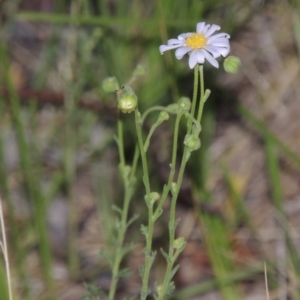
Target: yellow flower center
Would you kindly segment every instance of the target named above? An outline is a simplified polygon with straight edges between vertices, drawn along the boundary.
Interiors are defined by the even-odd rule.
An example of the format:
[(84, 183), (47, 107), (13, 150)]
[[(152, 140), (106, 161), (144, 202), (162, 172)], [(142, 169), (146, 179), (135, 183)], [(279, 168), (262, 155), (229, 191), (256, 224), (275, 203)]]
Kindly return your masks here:
[(185, 42), (186, 46), (197, 49), (202, 48), (207, 44), (207, 38), (203, 35), (205, 34), (198, 34), (194, 33), (188, 37)]

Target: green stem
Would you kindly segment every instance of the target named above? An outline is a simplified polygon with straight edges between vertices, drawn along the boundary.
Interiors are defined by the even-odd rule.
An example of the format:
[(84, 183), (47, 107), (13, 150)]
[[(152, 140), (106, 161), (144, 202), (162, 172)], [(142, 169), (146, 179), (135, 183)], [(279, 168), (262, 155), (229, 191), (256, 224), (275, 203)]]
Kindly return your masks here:
[(150, 140), (153, 134), (156, 129), (162, 122), (158, 120), (155, 124), (152, 125), (154, 126), (151, 126), (149, 133), (144, 144), (144, 151), (147, 152), (150, 142)]
[(144, 145), (142, 135), (141, 119), (140, 114), (136, 108), (135, 113), (135, 119), (138, 142), (140, 150), (141, 157), (143, 170), (143, 175), (144, 173), (143, 179), (146, 191), (146, 195), (149, 196), (151, 191), (150, 186), (149, 174), (147, 160), (146, 156), (146, 152), (144, 150)]
[[(166, 296), (171, 279), (171, 273), (175, 262), (177, 258), (180, 253), (176, 251), (174, 254), (175, 229), (177, 225), (176, 216), (176, 207), (178, 196), (182, 183), (185, 169), (189, 156), (189, 151), (187, 147), (184, 147), (184, 150), (177, 180), (176, 187), (173, 192), (171, 203), (170, 211), (169, 234), (169, 254), (168, 252), (169, 259), (167, 262), (167, 267), (164, 279), (161, 290), (158, 297), (158, 300), (165, 300)], [(198, 73), (199, 67), (197, 64), (194, 70), (194, 87), (192, 103), (191, 112), (191, 116), (194, 117), (196, 108), (196, 104), (198, 91)], [(200, 66), (201, 84), (200, 98), (202, 101), (204, 98), (203, 73), (203, 66)], [(190, 134), (192, 126), (192, 119), (189, 118), (187, 125), (187, 134)], [(201, 107), (201, 112), (202, 112), (204, 103), (203, 104), (204, 100), (198, 105)], [(200, 123), (201, 118), (197, 119)], [(199, 118), (199, 112), (198, 115)]]
[[(153, 210), (153, 205), (148, 205), (148, 223), (146, 240), (145, 257), (145, 265), (144, 270), (142, 274), (142, 281), (141, 300), (146, 300), (148, 293), (148, 284), (151, 266), (152, 264), (152, 241), (154, 225)], [(142, 135), (141, 118), (140, 114), (136, 108), (135, 113), (135, 119), (138, 141), (142, 163), (143, 171), (143, 181), (145, 186), (146, 192), (146, 196), (149, 200), (151, 191), (150, 186), (148, 166), (147, 162), (146, 153), (144, 149), (144, 145)]]
[(144, 112), (141, 118), (141, 124), (143, 124), (145, 120), (148, 115), (149, 114), (154, 111), (164, 111), (169, 112), (169, 111), (166, 107), (162, 106), (153, 106), (155, 107), (151, 107)]
[[(195, 117), (195, 113), (197, 100), (198, 89), (199, 75), (199, 65), (197, 64), (194, 69), (194, 81), (193, 92), (193, 96), (191, 110), (191, 114), (194, 118)], [(187, 133), (189, 134), (191, 130), (192, 125), (192, 121), (188, 122), (188, 128)]]
[(176, 223), (176, 205), (180, 188), (182, 184), (183, 177), (187, 161), (188, 161), (187, 156), (188, 151), (187, 147), (185, 147), (178, 177), (175, 190), (174, 189), (173, 194), (171, 202), (170, 214), (169, 233), (169, 256), (170, 260), (167, 263), (167, 268), (166, 270), (161, 292), (160, 292), (158, 300), (164, 300), (166, 296), (170, 281), (171, 280), (170, 275), (171, 273), (176, 259), (179, 254), (175, 257), (174, 254), (174, 246)]
[(200, 100), (198, 113), (197, 120), (200, 124), (202, 117), (203, 109), (205, 102), (206, 99), (204, 99), (204, 80), (203, 69), (203, 65), (201, 65), (200, 68)]
[[(130, 201), (133, 193), (132, 180), (134, 175), (135, 169), (131, 169), (130, 177), (129, 178), (125, 172), (125, 167), (126, 167), (124, 151), (123, 134), (123, 122), (119, 117), (118, 122), (118, 144), (120, 163), (120, 168), (124, 184), (125, 193), (121, 219), (121, 224), (120, 228), (118, 232), (117, 241), (117, 248), (113, 265), (112, 272), (112, 280), (108, 297), (108, 300), (114, 300), (117, 284), (118, 283), (120, 266), (123, 256), (123, 246), (122, 248), (124, 242), (127, 225), (128, 214)], [(134, 160), (135, 165), (138, 157), (137, 151), (135, 151)]]
[(169, 192), (171, 188), (172, 183), (174, 179), (176, 163), (177, 158), (178, 138), (179, 129), (180, 121), (183, 113), (179, 113), (176, 118), (174, 132), (173, 143), (172, 158), (170, 167), (171, 167), (170, 173), (167, 185), (163, 188), (163, 193), (157, 206), (155, 210), (154, 217), (155, 221), (159, 216), (162, 208), (167, 198)]

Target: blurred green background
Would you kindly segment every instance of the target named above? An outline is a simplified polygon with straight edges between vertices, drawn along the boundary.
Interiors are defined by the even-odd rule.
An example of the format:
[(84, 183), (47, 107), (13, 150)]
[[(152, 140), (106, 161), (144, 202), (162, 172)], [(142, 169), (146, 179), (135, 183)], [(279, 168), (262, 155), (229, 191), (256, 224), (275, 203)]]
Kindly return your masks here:
[[(180, 96), (192, 97), (193, 71), (189, 69), (186, 58), (179, 62), (171, 51), (161, 55), (157, 47), (181, 33), (193, 31), (199, 21), (218, 24), (231, 35), (231, 54), (241, 57), (242, 67), (238, 74), (230, 75), (205, 63), (205, 86), (213, 91), (205, 108), (201, 138), (202, 146), (199, 152), (193, 153), (179, 198), (177, 235), (187, 239), (187, 245), (179, 260), (181, 267), (174, 279), (177, 289), (171, 299), (267, 299), (265, 272), (266, 266), (270, 299), (300, 299), (299, 277), (300, 183), (300, 115), (299, 96), (300, 14), (298, 1), (198, 0), (175, 1), (171, 0), (84, 0), (5, 0), (0, 3), (0, 187), (5, 220), (14, 299), (83, 299), (106, 299), (92, 294), (99, 289), (108, 290), (110, 282), (110, 271), (107, 261), (99, 255), (100, 249), (110, 249), (116, 216), (111, 209), (112, 204), (120, 205), (122, 201), (122, 183), (118, 174), (118, 155), (114, 137), (118, 115), (115, 95), (105, 94), (100, 83), (108, 76), (116, 76), (121, 85), (128, 83), (137, 66), (142, 65), (146, 73), (131, 84), (139, 100), (140, 112), (154, 105), (166, 105), (177, 101)], [(116, 300), (138, 295), (140, 287), (138, 268), (143, 262), (143, 238), (138, 227), (147, 218), (142, 180), (138, 180), (130, 214), (139, 214), (139, 219), (129, 228), (126, 239), (137, 244), (123, 264), (134, 272), (131, 276), (120, 281)], [(149, 152), (151, 178), (157, 190), (162, 188), (169, 170), (173, 119), (168, 124), (160, 127), (153, 137)], [(131, 162), (135, 143), (133, 116), (124, 115), (126, 159)], [(158, 249), (168, 244), (168, 205), (156, 228), (154, 245)], [(8, 299), (4, 262), (1, 256), (0, 265), (0, 300)], [(164, 261), (159, 256), (151, 279), (163, 277)]]

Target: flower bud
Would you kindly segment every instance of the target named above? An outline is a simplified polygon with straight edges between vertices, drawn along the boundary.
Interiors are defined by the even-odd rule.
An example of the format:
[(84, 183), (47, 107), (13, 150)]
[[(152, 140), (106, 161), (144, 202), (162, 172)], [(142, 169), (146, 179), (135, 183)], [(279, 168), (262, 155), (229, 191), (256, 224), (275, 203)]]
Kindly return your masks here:
[(102, 82), (102, 87), (104, 91), (108, 93), (109, 92), (115, 92), (118, 88), (119, 90), (119, 85), (117, 79), (114, 77), (109, 77), (105, 78)]
[(204, 98), (203, 101), (206, 102), (209, 97), (211, 93), (211, 90), (210, 89), (206, 89), (204, 94)]
[(201, 145), (201, 143), (199, 137), (195, 135), (186, 135), (184, 140), (184, 144), (188, 149), (190, 151), (194, 151), (199, 149)]
[(128, 86), (124, 86), (124, 87), (118, 90), (117, 89), (118, 104), (118, 108), (124, 113), (130, 113), (136, 109), (137, 107), (137, 97), (132, 89)]
[(185, 111), (189, 111), (191, 107), (191, 100), (187, 97), (181, 97), (178, 101), (179, 106), (181, 110)]
[(239, 68), (241, 64), (241, 59), (235, 56), (229, 56), (224, 60), (223, 64), (225, 71), (229, 73), (237, 73)]
[(163, 290), (163, 286), (162, 285), (158, 285), (156, 288), (156, 289), (158, 296), (160, 296)]
[(178, 239), (174, 240), (174, 247), (175, 249), (179, 249), (181, 250), (185, 247), (186, 243), (183, 237), (179, 237), (181, 238), (176, 238)]
[(131, 167), (129, 165), (125, 165), (125, 166), (122, 171), (123, 171), (124, 178), (125, 177), (127, 177), (127, 179), (131, 171)]
[(169, 114), (167, 112), (163, 111), (161, 111), (159, 115), (159, 118), (158, 118), (161, 122), (165, 121), (169, 119)]
[(160, 198), (160, 194), (156, 192), (151, 192), (149, 196), (146, 195), (145, 198), (146, 203), (151, 206)]
[(174, 195), (176, 192), (177, 186), (176, 182), (172, 182), (171, 185), (171, 193)]

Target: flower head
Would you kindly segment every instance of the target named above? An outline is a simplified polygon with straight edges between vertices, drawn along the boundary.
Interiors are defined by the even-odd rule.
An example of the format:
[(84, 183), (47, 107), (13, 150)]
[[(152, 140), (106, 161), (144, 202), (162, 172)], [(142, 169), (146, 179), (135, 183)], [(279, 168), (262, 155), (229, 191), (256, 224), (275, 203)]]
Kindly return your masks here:
[(137, 103), (138, 101), (137, 97), (131, 87), (127, 85), (126, 85), (116, 91), (118, 100), (118, 108), (124, 113), (130, 113), (134, 111), (137, 107)]
[(229, 73), (233, 73), (233, 74), (237, 73), (239, 68), (241, 64), (241, 59), (235, 56), (229, 56), (224, 60), (223, 64), (225, 71)]
[(220, 29), (220, 26), (213, 24), (214, 25), (205, 24), (205, 22), (201, 22), (197, 24), (195, 33), (184, 33), (179, 35), (177, 39), (172, 39), (168, 40), (167, 45), (161, 45), (159, 49), (162, 55), (166, 50), (177, 49), (175, 55), (177, 59), (181, 59), (185, 54), (189, 53), (189, 65), (191, 69), (195, 67), (197, 63), (203, 64), (206, 59), (210, 63), (218, 69), (219, 65), (216, 59), (221, 56), (226, 57), (230, 51), (230, 47), (229, 40), (230, 36), (226, 33), (222, 33), (214, 34), (214, 32)]

